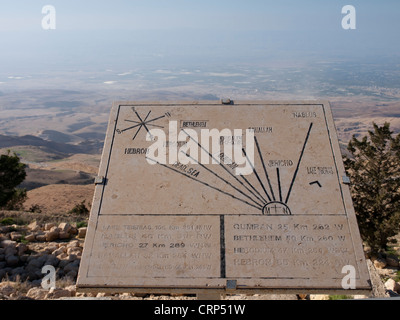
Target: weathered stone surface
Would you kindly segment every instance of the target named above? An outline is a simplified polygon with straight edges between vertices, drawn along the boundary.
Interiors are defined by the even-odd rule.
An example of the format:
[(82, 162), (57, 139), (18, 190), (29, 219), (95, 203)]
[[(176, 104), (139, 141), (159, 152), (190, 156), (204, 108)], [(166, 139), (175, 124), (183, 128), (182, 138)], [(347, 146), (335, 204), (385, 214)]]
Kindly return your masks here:
[(189, 293), (192, 287), (208, 289), (223, 288), (234, 291), (239, 287), (248, 289), (289, 288), (296, 293), (318, 288), (324, 289), (342, 290), (342, 268), (347, 265), (354, 266), (357, 273), (357, 290), (370, 290), (369, 277), (344, 168), (330, 108), (327, 102), (254, 102), (237, 101), (233, 103), (207, 102), (183, 103), (115, 103), (111, 112), (105, 146), (95, 192), (77, 287), (113, 287), (186, 288)]
[(369, 259), (367, 261), (368, 268), (371, 276), (372, 288), (372, 298), (385, 298), (389, 297), (389, 295), (386, 291), (384, 284), (373, 262)]

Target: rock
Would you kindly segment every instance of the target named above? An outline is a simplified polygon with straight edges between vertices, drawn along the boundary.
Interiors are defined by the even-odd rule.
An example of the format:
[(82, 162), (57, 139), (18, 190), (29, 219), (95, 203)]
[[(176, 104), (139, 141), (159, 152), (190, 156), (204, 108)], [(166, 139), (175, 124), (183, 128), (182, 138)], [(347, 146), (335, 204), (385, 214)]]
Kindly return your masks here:
[(81, 246), (79, 244), (79, 240), (72, 240), (74, 241), (70, 241), (67, 245), (67, 247), (66, 245), (67, 249), (69, 248), (73, 248)]
[(399, 267), (399, 261), (397, 257), (395, 256), (387, 256), (386, 258), (387, 266), (394, 267), (396, 268)]
[(63, 273), (64, 271), (65, 276), (73, 280), (75, 280), (78, 274), (80, 261), (79, 260), (75, 260), (67, 264), (63, 269)]
[(107, 296), (105, 295), (107, 294), (103, 292), (99, 292), (98, 294), (97, 292), (96, 298), (99, 298)]
[(64, 246), (62, 246), (58, 248), (52, 252), (51, 253), (52, 255), (57, 256), (62, 255), (60, 254), (66, 253), (66, 247)]
[(30, 255), (28, 254), (24, 254), (19, 256), (20, 262), (25, 263), (23, 264), (27, 263), (28, 259)]
[(56, 226), (52, 227), (49, 231), (54, 232), (58, 232), (58, 234), (61, 230)]
[(70, 272), (70, 271), (74, 271), (78, 272), (79, 268), (79, 261), (77, 260), (74, 261), (69, 263), (64, 267), (64, 271), (66, 274)]
[(69, 239), (71, 236), (71, 234), (67, 232), (61, 231), (59, 233), (59, 239)]
[(31, 271), (35, 271), (40, 270), (41, 272), (41, 269), (47, 259), (48, 256), (47, 255), (45, 256), (30, 256), (28, 259), (28, 263), (26, 267), (27, 270)]
[[(0, 267), (0, 283), (2, 280), (6, 275), (6, 271), (2, 268)], [(2, 262), (0, 262), (0, 266), (2, 264)]]
[(6, 248), (10, 247), (10, 246), (15, 248), (17, 243), (16, 241), (8, 240), (4, 240), (0, 242), (0, 247), (2, 248)]
[(28, 246), (27, 245), (23, 243), (19, 243), (16, 247), (17, 251), (19, 256), (23, 255), (28, 249)]
[(80, 257), (79, 257), (75, 254), (71, 254), (67, 256), (67, 260), (70, 262), (72, 262), (76, 261), (80, 262)]
[(14, 255), (9, 255), (5, 257), (6, 262), (9, 267), (13, 267), (17, 265), (19, 262), (19, 257)]
[(66, 287), (65, 286), (65, 290), (67, 290), (71, 292), (71, 295), (72, 297), (76, 295), (76, 285), (71, 285)]
[(72, 228), (72, 226), (68, 223), (60, 223), (58, 227), (58, 228), (60, 232), (64, 232), (69, 233)]
[[(65, 254), (66, 258), (62, 259), (61, 258), (59, 264), (59, 268), (65, 269), (63, 268), (70, 263), (72, 262), (67, 259), (68, 257), (69, 256)], [(60, 257), (59, 255), (58, 258)]]
[(82, 248), (80, 247), (75, 247), (73, 248), (68, 248), (67, 250), (67, 254), (70, 255), (76, 255), (77, 257), (81, 257), (82, 253)]
[(47, 262), (48, 258), (50, 260), (52, 256), (50, 255), (44, 254), (46, 255), (39, 256), (37, 255), (28, 257), (28, 262), (26, 266), (25, 265), (25, 269), (28, 275), (29, 280), (31, 281), (39, 279), (42, 279), (44, 276), (41, 271), (43, 266)]
[(22, 234), (18, 232), (11, 232), (10, 235), (10, 239), (13, 241), (18, 241), (22, 239)]
[(41, 227), (37, 222), (36, 220), (32, 222), (27, 226), (28, 229), (33, 232), (38, 231), (42, 228)]
[(4, 282), (0, 283), (0, 294), (7, 296), (9, 296), (13, 293), (14, 293), (16, 289), (15, 288), (11, 283), (7, 281), (8, 282)]
[(58, 239), (59, 235), (59, 232), (55, 230), (51, 231), (49, 231), (45, 233), (45, 240), (49, 242), (53, 241), (57, 239)]
[(57, 243), (49, 243), (47, 247), (44, 248), (43, 252), (47, 254), (50, 254), (57, 249), (58, 249), (58, 247)]
[(57, 257), (53, 255), (49, 255), (44, 264), (45, 265), (51, 265), (55, 267), (57, 267), (57, 265), (58, 265), (60, 261)]
[(44, 233), (40, 233), (42, 232), (38, 233), (35, 235), (35, 239), (40, 242), (45, 242), (46, 240), (46, 234)]
[(32, 298), (36, 300), (44, 300), (46, 296), (48, 293), (48, 291), (42, 288), (38, 287), (34, 287), (29, 290), (26, 295), (27, 297)]
[(72, 235), (74, 235), (78, 234), (78, 229), (72, 226), (70, 230), (69, 229), (69, 233)]
[(373, 262), (375, 267), (375, 268), (380, 269), (382, 269), (386, 267), (387, 263), (385, 259), (383, 258), (378, 258)]
[(66, 277), (71, 279), (74, 280), (77, 278), (78, 272), (77, 270), (72, 270), (65, 274)]
[(83, 228), (79, 228), (78, 231), (78, 238), (85, 238), (87, 230), (87, 227), (81, 227)]
[(58, 299), (66, 297), (71, 297), (71, 291), (65, 289), (57, 288), (51, 288), (45, 298), (46, 299)]
[(56, 226), (56, 224), (54, 223), (46, 223), (44, 227), (45, 232), (46, 231), (50, 231), (51, 229), (52, 228)]
[(11, 229), (12, 231), (12, 228), (8, 226), (0, 226), (0, 233), (1, 233), (5, 234), (10, 232)]
[(63, 253), (60, 254), (56, 256), (59, 260), (63, 260), (61, 261), (67, 260), (68, 256), (67, 254), (63, 252)]
[(33, 233), (29, 233), (29, 234), (25, 236), (25, 240), (29, 242), (32, 242), (36, 240), (35, 234)]
[(16, 245), (12, 244), (5, 248), (4, 252), (5, 256), (7, 256), (16, 255), (18, 251), (17, 250)]
[(398, 283), (394, 280), (392, 279), (390, 279), (386, 281), (385, 284), (384, 283), (386, 289), (389, 290), (399, 293), (400, 293), (400, 283)]
[(22, 267), (13, 268), (12, 272), (11, 273), (12, 276), (20, 276), (20, 279), (23, 280), (26, 278), (27, 273), (24, 268), (24, 267), (20, 266)]

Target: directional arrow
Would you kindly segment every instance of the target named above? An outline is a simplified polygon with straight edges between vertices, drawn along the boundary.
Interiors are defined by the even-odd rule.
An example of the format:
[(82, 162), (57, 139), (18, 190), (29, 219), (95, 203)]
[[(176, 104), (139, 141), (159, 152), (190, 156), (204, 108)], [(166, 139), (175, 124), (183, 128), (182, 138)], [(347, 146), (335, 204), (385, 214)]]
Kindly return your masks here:
[(309, 183), (311, 185), (317, 184), (321, 189), (322, 187), (322, 186), (319, 181), (314, 181)]

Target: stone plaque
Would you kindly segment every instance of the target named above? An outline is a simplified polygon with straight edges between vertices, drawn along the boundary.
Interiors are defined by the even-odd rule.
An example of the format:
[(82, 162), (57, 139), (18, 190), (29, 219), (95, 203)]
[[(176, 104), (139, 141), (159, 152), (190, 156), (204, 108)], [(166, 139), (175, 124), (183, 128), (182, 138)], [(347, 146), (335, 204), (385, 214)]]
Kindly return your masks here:
[(294, 102), (232, 101), (204, 102), (122, 102), (114, 103), (111, 113), (89, 221), (88, 230), (77, 283), (78, 289), (121, 292), (166, 292), (197, 293), (206, 290), (217, 292), (332, 292), (347, 289), (355, 293), (371, 290), (368, 272), (329, 103), (317, 101)]

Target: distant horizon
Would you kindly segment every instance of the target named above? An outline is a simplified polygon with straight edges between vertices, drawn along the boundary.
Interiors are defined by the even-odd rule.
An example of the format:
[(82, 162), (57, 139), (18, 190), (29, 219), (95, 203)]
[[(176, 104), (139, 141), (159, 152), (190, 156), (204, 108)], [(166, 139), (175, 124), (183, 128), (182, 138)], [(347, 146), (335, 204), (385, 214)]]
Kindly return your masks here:
[[(392, 0), (379, 1), (363, 0), (324, 2), (313, 0), (301, 1), (287, 0), (278, 2), (272, 1), (204, 1), (200, 3), (192, 1), (172, 0), (167, 2), (158, 0), (140, 1), (67, 1), (53, 0), (48, 3), (21, 0), (17, 2), (3, 3), (0, 7), (0, 35), (3, 43), (0, 57), (2, 64), (0, 74), (18, 72), (54, 73), (77, 69), (99, 71), (109, 68), (147, 68), (153, 66), (169, 68), (179, 66), (184, 67), (255, 63), (262, 65), (282, 60), (297, 63), (326, 60), (333, 61), (339, 59), (353, 61), (377, 61), (388, 58), (400, 59), (400, 43), (397, 39), (400, 28), (400, 2)], [(356, 30), (344, 30), (340, 24), (345, 15), (341, 13), (342, 7), (350, 3), (356, 8)], [(55, 8), (56, 30), (44, 30), (41, 24), (46, 15), (41, 13), (42, 7), (49, 4)]]

